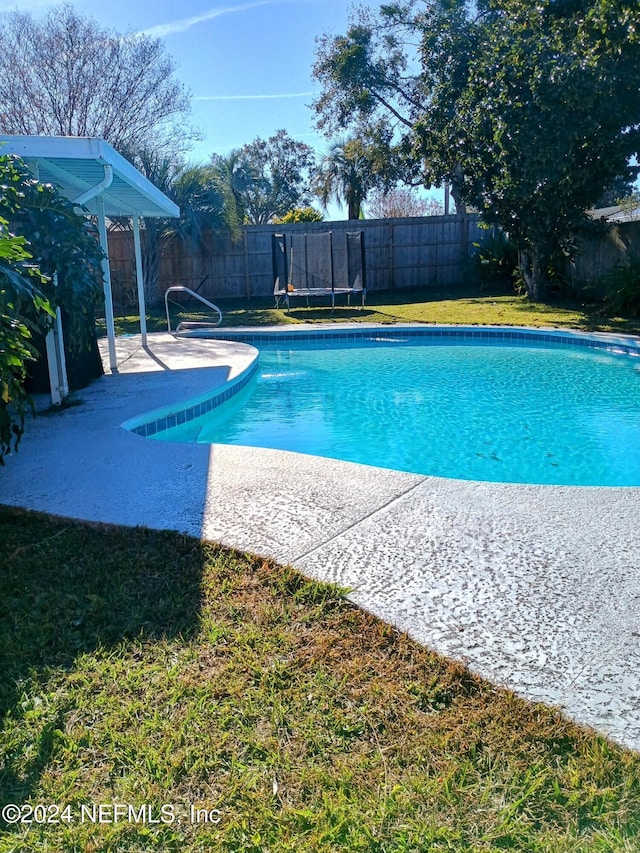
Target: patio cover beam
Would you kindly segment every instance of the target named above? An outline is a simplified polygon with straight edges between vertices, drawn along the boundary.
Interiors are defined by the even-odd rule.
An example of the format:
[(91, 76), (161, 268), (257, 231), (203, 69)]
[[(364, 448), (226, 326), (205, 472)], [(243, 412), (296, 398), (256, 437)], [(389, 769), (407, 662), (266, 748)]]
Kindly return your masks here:
[(132, 216), (135, 262), (138, 302), (142, 345), (146, 347), (147, 341), (146, 310), (141, 250), (140, 229), (139, 216)]
[(38, 180), (55, 184), (66, 197), (85, 208), (85, 212), (97, 216), (100, 244), (104, 253), (103, 276), (110, 369), (117, 372), (115, 331), (106, 221), (110, 217), (126, 217), (132, 219), (135, 257), (136, 278), (142, 342), (146, 346), (147, 334), (139, 217), (179, 217), (179, 208), (128, 161), (103, 139), (75, 137), (19, 136), (1, 134), (0, 139), (1, 152), (17, 154), (25, 160)]
[(113, 374), (117, 372), (117, 360), (115, 344), (115, 329), (111, 282), (110, 266), (108, 254), (108, 244), (104, 203), (101, 194), (96, 199), (98, 219), (98, 227), (100, 243), (104, 256), (102, 261), (103, 283), (105, 302), (105, 316), (107, 332), (110, 368)]

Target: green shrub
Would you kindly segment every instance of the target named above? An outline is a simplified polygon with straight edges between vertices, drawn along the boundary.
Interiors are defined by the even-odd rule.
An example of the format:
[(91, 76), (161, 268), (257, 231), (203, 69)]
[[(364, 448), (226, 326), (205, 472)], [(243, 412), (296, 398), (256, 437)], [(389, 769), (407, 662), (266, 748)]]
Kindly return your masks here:
[(272, 220), (277, 224), (284, 224), (304, 222), (319, 222), (323, 221), (323, 215), (313, 207), (305, 207), (301, 208), (294, 208), (289, 211), (283, 216)]
[(95, 338), (94, 315), (96, 303), (101, 297), (101, 252), (95, 227), (87, 217), (77, 214), (72, 203), (61, 195), (54, 186), (42, 184), (33, 178), (23, 161), (11, 155), (1, 155), (0, 160), (0, 465), (4, 456), (17, 446), (23, 431), (25, 413), (30, 409), (30, 399), (24, 388), (28, 364), (40, 357), (33, 343), (47, 333), (56, 305), (65, 312), (66, 323), (65, 336), (73, 352), (87, 351)]
[(467, 270), (468, 274), (476, 279), (483, 291), (496, 286), (507, 288), (512, 286), (518, 262), (517, 250), (515, 246), (501, 230), (491, 228), (480, 241), (473, 244), (477, 251), (470, 257)]
[(607, 289), (606, 304), (607, 309), (614, 314), (635, 317), (640, 316), (640, 258), (633, 258), (628, 263), (614, 267), (605, 277)]
[[(30, 399), (24, 389), (27, 362), (36, 358), (37, 354), (31, 342), (33, 333), (45, 330), (55, 312), (41, 289), (48, 281), (35, 265), (26, 239), (13, 233), (6, 218), (0, 216), (0, 464), (4, 464), (4, 456), (17, 447), (23, 431), (25, 414), (30, 406)], [(0, 203), (3, 209), (12, 212), (19, 206), (21, 196), (18, 190), (19, 176), (8, 157), (0, 157)]]

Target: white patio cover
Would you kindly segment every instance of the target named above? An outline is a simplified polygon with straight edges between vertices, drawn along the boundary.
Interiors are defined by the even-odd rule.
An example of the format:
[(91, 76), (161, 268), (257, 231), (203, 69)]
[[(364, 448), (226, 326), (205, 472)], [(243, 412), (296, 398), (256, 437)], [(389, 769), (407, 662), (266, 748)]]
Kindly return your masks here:
[(146, 330), (144, 288), (141, 262), (139, 217), (179, 217), (180, 209), (149, 180), (103, 139), (78, 137), (18, 136), (0, 134), (0, 154), (13, 153), (23, 158), (36, 178), (42, 182), (56, 185), (65, 196), (98, 218), (100, 242), (106, 258), (103, 267), (105, 306), (110, 367), (113, 372), (117, 371), (115, 347), (115, 333), (106, 223), (106, 217), (130, 217), (133, 223), (138, 299), (142, 340), (146, 345)]

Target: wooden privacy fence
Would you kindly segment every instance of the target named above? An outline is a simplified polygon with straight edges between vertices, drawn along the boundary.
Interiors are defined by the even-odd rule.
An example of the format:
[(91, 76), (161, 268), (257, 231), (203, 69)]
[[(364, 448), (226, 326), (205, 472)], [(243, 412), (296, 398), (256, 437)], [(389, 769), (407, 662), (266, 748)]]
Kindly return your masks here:
[(615, 223), (607, 233), (598, 238), (582, 241), (579, 245), (578, 255), (574, 263), (568, 266), (567, 275), (574, 285), (590, 288), (596, 296), (603, 297), (608, 289), (607, 274), (617, 266), (625, 266), (640, 257), (640, 219)]
[[(244, 226), (239, 242), (233, 242), (230, 235), (205, 232), (200, 246), (192, 247), (178, 241), (171, 242), (161, 256), (159, 270), (159, 297), (171, 285), (182, 285), (197, 290), (206, 298), (243, 297), (264, 297), (273, 294), (272, 237), (274, 233), (312, 233), (331, 231), (337, 236), (344, 231), (363, 230), (367, 289), (371, 291), (415, 287), (447, 287), (462, 283), (465, 273), (465, 259), (486, 232), (479, 228), (477, 214), (465, 217), (442, 216), (255, 226)], [(114, 232), (109, 234), (109, 250), (113, 282), (114, 301), (122, 305), (132, 302), (135, 297), (134, 264), (132, 234), (125, 232)]]

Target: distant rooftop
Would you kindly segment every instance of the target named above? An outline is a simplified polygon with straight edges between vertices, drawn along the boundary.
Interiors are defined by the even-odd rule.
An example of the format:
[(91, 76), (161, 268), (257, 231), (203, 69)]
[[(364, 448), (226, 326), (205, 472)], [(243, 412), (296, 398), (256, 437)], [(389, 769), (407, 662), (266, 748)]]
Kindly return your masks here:
[(604, 219), (609, 222), (617, 222), (619, 223), (640, 220), (640, 207), (625, 209), (618, 205), (590, 210), (589, 214), (592, 219)]

